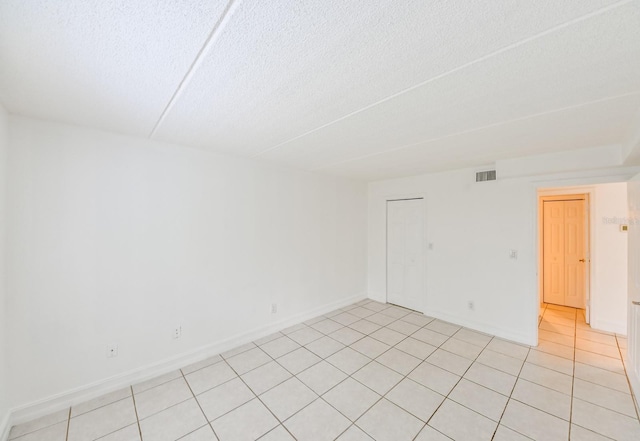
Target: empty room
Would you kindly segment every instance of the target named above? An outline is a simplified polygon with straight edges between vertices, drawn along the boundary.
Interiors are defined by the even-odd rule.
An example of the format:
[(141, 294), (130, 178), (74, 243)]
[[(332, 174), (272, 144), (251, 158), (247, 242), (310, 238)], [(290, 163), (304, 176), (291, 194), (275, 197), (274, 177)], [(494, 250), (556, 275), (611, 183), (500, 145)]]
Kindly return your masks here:
[(269, 0), (0, 0), (0, 441), (521, 441), (640, 440), (640, 0), (451, 0)]

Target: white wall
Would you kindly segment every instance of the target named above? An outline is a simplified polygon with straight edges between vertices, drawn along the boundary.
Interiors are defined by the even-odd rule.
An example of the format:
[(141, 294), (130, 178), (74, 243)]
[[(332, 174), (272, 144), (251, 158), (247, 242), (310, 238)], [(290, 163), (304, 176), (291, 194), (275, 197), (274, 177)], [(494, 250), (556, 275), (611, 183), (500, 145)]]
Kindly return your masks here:
[[(18, 407), (148, 365), (331, 304), (366, 294), (366, 185), (349, 180), (285, 169), (260, 163), (146, 140), (11, 116), (10, 123), (8, 250), (9, 254), (10, 367), (12, 404)], [(119, 357), (106, 359), (106, 344), (119, 344)], [(172, 329), (181, 323), (183, 338), (172, 340)], [(270, 303), (278, 303), (278, 314), (271, 315)]]
[(6, 161), (6, 156), (8, 148), (8, 115), (4, 108), (0, 104), (0, 440), (3, 435), (3, 430), (8, 429), (9, 408), (8, 393), (8, 378), (7, 374), (8, 354), (6, 343), (7, 319), (5, 307), (6, 299), (5, 253), (5, 222), (6, 218), (5, 203)]
[[(416, 197), (425, 196), (427, 206), (427, 241), (433, 243), (433, 250), (427, 251), (427, 285), (423, 311), (427, 314), (525, 343), (537, 344), (536, 322), (537, 297), (535, 269), (536, 253), (533, 240), (535, 229), (535, 188), (530, 182), (514, 180), (502, 180), (475, 184), (473, 170), (458, 171), (371, 183), (369, 187), (369, 295), (384, 302), (386, 289), (385, 202), (388, 198)], [(509, 259), (511, 249), (518, 251), (518, 260)], [(470, 300), (476, 304), (472, 312), (467, 306)]]
[[(598, 187), (596, 216), (599, 220), (595, 248), (599, 254), (596, 272), (596, 322), (599, 327), (624, 333), (626, 309), (624, 305), (626, 251), (625, 236), (615, 225), (601, 225), (602, 217), (625, 217), (625, 184), (595, 185), (612, 179), (627, 179), (585, 173), (585, 176), (565, 174), (561, 179), (557, 176), (527, 177), (506, 179), (500, 178), (494, 182), (474, 183), (475, 170), (469, 169), (379, 182), (369, 184), (369, 246), (368, 275), (370, 296), (384, 302), (386, 291), (385, 200), (394, 198), (425, 197), (427, 208), (427, 242), (433, 243), (433, 250), (427, 250), (427, 279), (423, 310), (427, 314), (527, 344), (537, 345), (537, 328), (538, 296), (537, 191), (550, 183), (568, 185), (590, 182)], [(511, 249), (518, 251), (518, 260), (509, 259)], [(468, 310), (468, 301), (474, 301), (475, 310)]]

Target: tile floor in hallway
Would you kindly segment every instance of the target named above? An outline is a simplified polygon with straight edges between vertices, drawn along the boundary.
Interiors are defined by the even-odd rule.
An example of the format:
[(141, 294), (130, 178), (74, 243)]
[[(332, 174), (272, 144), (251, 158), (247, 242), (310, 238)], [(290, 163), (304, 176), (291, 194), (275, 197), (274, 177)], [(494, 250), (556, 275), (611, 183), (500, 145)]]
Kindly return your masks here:
[(627, 341), (621, 337), (590, 330), (580, 310), (550, 305), (541, 308), (540, 343), (535, 349), (503, 340), (393, 306), (366, 300), (174, 372), (14, 428), (9, 438), (18, 441), (155, 441), (330, 440), (350, 441), (469, 440), (640, 440), (640, 426), (622, 361)]

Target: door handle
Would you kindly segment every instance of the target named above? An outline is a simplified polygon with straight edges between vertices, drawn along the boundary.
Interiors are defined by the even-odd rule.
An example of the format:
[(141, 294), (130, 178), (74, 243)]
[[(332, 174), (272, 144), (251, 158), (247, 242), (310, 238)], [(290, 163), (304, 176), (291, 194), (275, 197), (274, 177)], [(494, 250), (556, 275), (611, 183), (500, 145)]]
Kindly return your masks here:
[(585, 259), (580, 259), (579, 262), (585, 262)]
[(638, 306), (640, 306), (640, 301), (632, 301), (632, 304)]

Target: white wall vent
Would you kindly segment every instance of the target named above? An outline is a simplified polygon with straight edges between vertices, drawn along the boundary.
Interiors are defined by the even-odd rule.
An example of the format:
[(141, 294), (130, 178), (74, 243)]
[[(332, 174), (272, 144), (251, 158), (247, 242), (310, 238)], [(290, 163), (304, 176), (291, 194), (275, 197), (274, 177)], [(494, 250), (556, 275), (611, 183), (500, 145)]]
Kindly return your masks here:
[(486, 171), (476, 172), (476, 182), (494, 181), (497, 179), (496, 174), (496, 170), (490, 170)]

